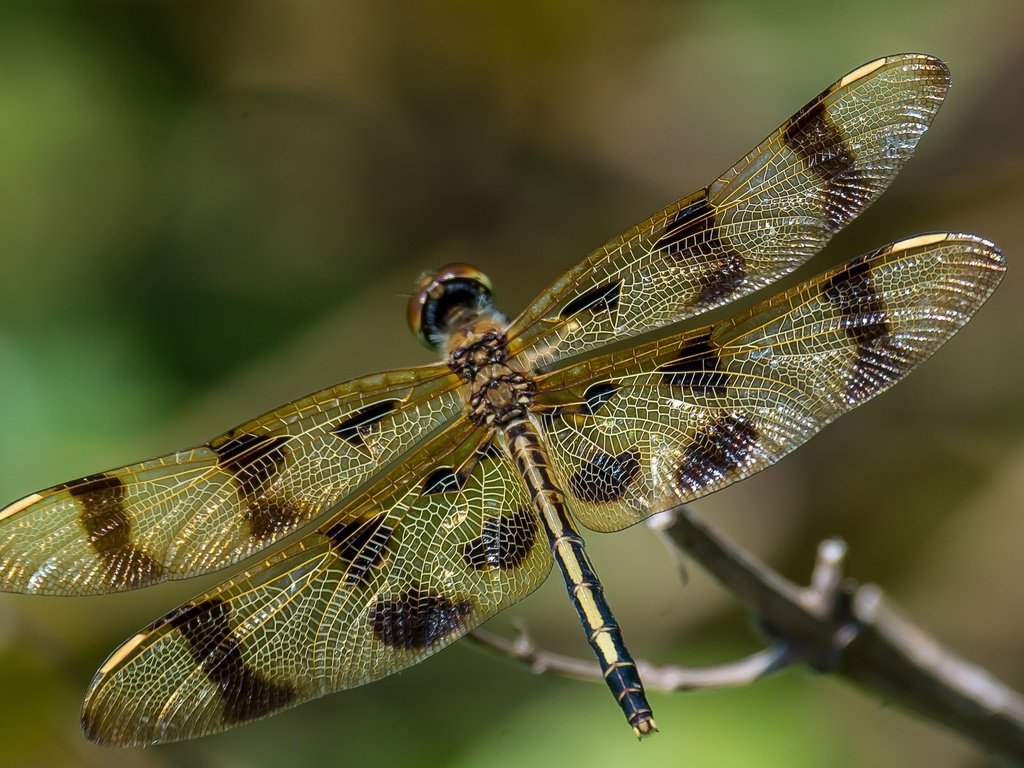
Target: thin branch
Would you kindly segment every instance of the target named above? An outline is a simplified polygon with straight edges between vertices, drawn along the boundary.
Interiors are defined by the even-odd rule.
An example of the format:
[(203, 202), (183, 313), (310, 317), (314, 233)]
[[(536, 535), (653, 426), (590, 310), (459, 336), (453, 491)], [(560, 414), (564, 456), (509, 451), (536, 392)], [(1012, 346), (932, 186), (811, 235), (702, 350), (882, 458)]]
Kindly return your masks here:
[[(788, 666), (794, 659), (792, 652), (784, 643), (777, 643), (768, 648), (737, 661), (703, 668), (690, 668), (671, 665), (662, 666), (643, 661), (636, 662), (646, 688), (665, 692), (732, 687), (747, 685)], [(564, 676), (591, 681), (600, 682), (605, 679), (597, 662), (558, 654), (539, 648), (521, 626), (518, 635), (512, 640), (488, 631), (477, 629), (467, 637), (483, 647), (496, 651), (528, 666), (536, 673), (552, 672)]]
[[(802, 660), (818, 670), (842, 675), (892, 701), (949, 727), (987, 749), (1024, 764), (1024, 697), (985, 671), (959, 657), (897, 612), (877, 585), (858, 585), (850, 580), (841, 580), (832, 600), (823, 603), (807, 596), (822, 593), (798, 588), (716, 533), (687, 507), (674, 510), (675, 520), (669, 527), (659, 526), (672, 543), (684, 550), (754, 611), (767, 633), (799, 647)], [(831, 539), (819, 547), (819, 565), (830, 556), (841, 562), (844, 545)], [(822, 580), (836, 580), (836, 573), (825, 571)]]
[[(845, 543), (835, 538), (820, 543), (809, 587), (799, 587), (768, 568), (750, 554), (722, 537), (684, 505), (654, 518), (648, 524), (661, 534), (682, 565), (682, 552), (687, 553), (754, 613), (773, 644), (759, 653), (731, 663), (698, 669), (637, 663), (648, 688), (669, 691), (745, 685), (801, 661), (819, 672), (839, 674), (887, 699), (949, 727), (988, 749), (1024, 765), (1024, 698), (984, 670), (960, 658), (898, 612), (876, 585), (859, 585), (844, 577)], [(523, 629), (513, 641), (479, 629), (471, 635), (478, 643), (529, 665), (532, 669), (592, 680), (602, 679), (598, 665), (538, 649)]]

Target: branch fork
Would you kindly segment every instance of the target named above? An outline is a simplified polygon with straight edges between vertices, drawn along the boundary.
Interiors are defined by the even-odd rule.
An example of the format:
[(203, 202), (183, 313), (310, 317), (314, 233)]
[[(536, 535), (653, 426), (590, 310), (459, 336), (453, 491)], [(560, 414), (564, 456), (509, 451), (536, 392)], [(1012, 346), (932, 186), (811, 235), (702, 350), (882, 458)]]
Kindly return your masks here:
[[(882, 697), (954, 730), (986, 749), (1024, 765), (1024, 698), (983, 669), (963, 660), (901, 614), (876, 584), (861, 585), (845, 576), (846, 545), (840, 538), (821, 541), (808, 586), (795, 585), (713, 530), (685, 504), (651, 518), (648, 522), (682, 564), (683, 554), (690, 556), (751, 610), (770, 642), (764, 650), (734, 661), (699, 669), (637, 661), (639, 671), (648, 689), (669, 692), (744, 686), (799, 663), (821, 673), (839, 674)], [(512, 640), (480, 628), (470, 635), (474, 641), (529, 666), (535, 673), (551, 673), (599, 682), (603, 678), (597, 663), (552, 653), (537, 646), (522, 625)]]

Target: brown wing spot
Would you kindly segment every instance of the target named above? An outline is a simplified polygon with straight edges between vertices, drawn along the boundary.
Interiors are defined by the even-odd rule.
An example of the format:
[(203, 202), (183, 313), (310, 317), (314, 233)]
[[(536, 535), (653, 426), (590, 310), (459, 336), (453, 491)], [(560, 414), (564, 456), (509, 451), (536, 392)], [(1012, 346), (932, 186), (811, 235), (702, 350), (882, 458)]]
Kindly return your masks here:
[(348, 585), (365, 587), (369, 583), (371, 570), (381, 564), (384, 560), (388, 545), (394, 532), (393, 528), (385, 525), (386, 516), (382, 514), (367, 515), (352, 521), (335, 523), (322, 532), (327, 537), (335, 553), (349, 564), (345, 579)]
[(742, 467), (750, 458), (760, 436), (753, 424), (746, 417), (729, 414), (722, 417), (709, 425), (695, 436), (694, 440), (685, 450), (675, 476), (683, 495), (696, 494), (723, 481), (731, 473)]
[(622, 280), (618, 280), (592, 288), (569, 302), (559, 313), (559, 318), (566, 319), (586, 310), (593, 313), (604, 312), (612, 312), (618, 307), (622, 284)]
[(419, 587), (414, 587), (395, 599), (381, 594), (369, 611), (369, 621), (374, 634), (384, 645), (405, 650), (430, 648), (461, 629), (472, 611), (472, 605), (468, 600), (455, 602), (444, 596)]
[(588, 416), (595, 416), (622, 387), (613, 381), (603, 381), (590, 385), (583, 394), (583, 402), (570, 403), (565, 405), (552, 405), (540, 406), (534, 409), (550, 424), (556, 417), (567, 417), (579, 415)]
[(806, 167), (820, 178), (824, 186), (825, 218), (830, 232), (838, 231), (868, 204), (875, 191), (857, 167), (853, 152), (829, 116), (824, 100), (830, 93), (826, 91), (791, 118), (784, 131), (784, 139), (789, 148), (803, 159)]
[(509, 570), (519, 566), (527, 557), (532, 549), (536, 539), (537, 529), (537, 520), (531, 509), (525, 506), (509, 515), (489, 516), (484, 518), (481, 535), (473, 539), (462, 547), (462, 557), (469, 566), (477, 570)]
[(604, 407), (613, 395), (617, 393), (621, 387), (613, 381), (605, 381), (593, 384), (588, 387), (584, 394), (584, 398), (586, 405), (586, 411), (588, 415), (594, 415)]
[(459, 491), (465, 486), (466, 478), (451, 467), (444, 466), (435, 468), (424, 480), (421, 487), (421, 495), (439, 494)]
[(710, 334), (706, 333), (687, 340), (680, 348), (674, 360), (661, 366), (657, 369), (662, 375), (662, 384), (667, 387), (690, 389), (696, 395), (702, 397), (724, 397), (728, 383), (728, 375), (721, 370), (720, 348), (711, 341)]
[(211, 448), (217, 453), (219, 464), (227, 471), (235, 475), (241, 492), (248, 498), (258, 497), (269, 483), (284, 465), (286, 456), (284, 448), (289, 438), (285, 436), (276, 436), (247, 434), (243, 433), (231, 437), (221, 443), (211, 443)]
[(849, 375), (846, 395), (850, 403), (861, 402), (895, 381), (913, 365), (906, 352), (894, 343), (883, 299), (874, 286), (868, 256), (853, 261), (823, 284), (822, 291), (826, 300), (842, 312), (844, 329), (849, 337), (856, 345), (856, 357)]
[(285, 436), (258, 435), (247, 433), (234, 433), (210, 443), (211, 449), (217, 453), (220, 466), (234, 475), (240, 493), (244, 500), (242, 517), (248, 522), (253, 538), (263, 541), (293, 528), (304, 514), (287, 499), (272, 493), (273, 480), (284, 468), (288, 455), (285, 447), (289, 439)]
[(366, 449), (366, 438), (377, 423), (390, 413), (394, 412), (400, 404), (399, 400), (390, 399), (378, 402), (363, 408), (338, 424), (331, 432), (355, 447)]
[(170, 626), (179, 631), (188, 644), (191, 657), (202, 669), (207, 678), (219, 689), (223, 711), (223, 721), (227, 724), (236, 724), (264, 716), (289, 705), (295, 699), (295, 690), (291, 685), (278, 683), (266, 679), (249, 667), (243, 659), (240, 646), (230, 627), (230, 606), (221, 600), (209, 599), (198, 603), (185, 605), (166, 616), (160, 623)]
[(580, 500), (596, 503), (605, 503), (617, 501), (624, 496), (629, 486), (636, 478), (640, 471), (640, 463), (638, 453), (631, 451), (625, 451), (616, 456), (603, 452), (599, 452), (569, 478), (568, 486), (572, 494)]
[(701, 266), (701, 272), (698, 279), (701, 289), (696, 300), (697, 305), (712, 305), (719, 304), (741, 287), (747, 281), (747, 269), (745, 259), (737, 250), (726, 246), (720, 238), (719, 229), (715, 223), (715, 210), (705, 194), (698, 199), (678, 211), (669, 222), (654, 245), (654, 250), (664, 250), (667, 255), (678, 260), (693, 259)]
[(126, 490), (123, 482), (117, 477), (105, 474), (89, 476), (62, 486), (76, 501), (79, 512), (79, 520), (85, 532), (90, 545), (103, 561), (106, 581), (119, 586), (139, 587), (154, 582), (163, 572), (162, 566), (133, 542), (131, 521), (124, 505)]
[(248, 522), (252, 536), (259, 541), (266, 541), (294, 528), (297, 522), (304, 517), (303, 511), (284, 499), (276, 497), (253, 500), (243, 513), (243, 518)]
[(146, 631), (151, 632), (161, 627), (166, 626), (180, 630), (201, 615), (209, 608), (215, 605), (223, 605), (222, 601), (207, 600), (199, 603), (187, 603), (174, 609), (164, 616), (151, 624)]

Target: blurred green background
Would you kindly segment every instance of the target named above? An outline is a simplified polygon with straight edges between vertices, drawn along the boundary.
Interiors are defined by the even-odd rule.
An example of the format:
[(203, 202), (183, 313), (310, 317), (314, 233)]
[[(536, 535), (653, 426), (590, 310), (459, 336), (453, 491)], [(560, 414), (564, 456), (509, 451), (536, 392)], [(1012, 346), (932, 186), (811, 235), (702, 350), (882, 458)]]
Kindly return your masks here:
[[(877, 582), (937, 637), (1017, 686), (1024, 687), (1024, 407), (1021, 297), (1024, 290), (1024, 56), (1020, 2), (697, 3), (487, 2), (4, 2), (0, 9), (0, 499), (196, 442), (286, 400), (363, 372), (430, 360), (405, 330), (403, 293), (421, 271), (448, 261), (472, 261), (489, 273), (510, 313), (592, 248), (652, 211), (708, 182), (826, 85), (871, 58), (911, 49), (933, 53), (950, 63), (955, 86), (917, 156), (886, 196), (839, 237), (810, 272), (920, 230), (948, 229), (980, 233), (1002, 244), (1011, 266), (1003, 286), (963, 333), (907, 382), (834, 426), (780, 465), (701, 504), (700, 509), (786, 575), (805, 579), (819, 538), (837, 533), (850, 541), (852, 575)], [(0, 595), (0, 766), (163, 766), (410, 765), (975, 766), (996, 764), (968, 743), (830, 678), (794, 671), (739, 691), (651, 697), (663, 733), (638, 746), (602, 687), (541, 676), (462, 644), (403, 674), (216, 737), (144, 751), (102, 750), (85, 742), (78, 729), (78, 704), (93, 671), (119, 642), (217, 577), (114, 597), (66, 600)], [(645, 659), (688, 664), (723, 662), (757, 647), (747, 614), (695, 567), (685, 588), (660, 543), (642, 525), (614, 536), (589, 536), (592, 553), (634, 654)], [(500, 630), (520, 616), (545, 647), (586, 657), (589, 652), (558, 578), (490, 624)]]

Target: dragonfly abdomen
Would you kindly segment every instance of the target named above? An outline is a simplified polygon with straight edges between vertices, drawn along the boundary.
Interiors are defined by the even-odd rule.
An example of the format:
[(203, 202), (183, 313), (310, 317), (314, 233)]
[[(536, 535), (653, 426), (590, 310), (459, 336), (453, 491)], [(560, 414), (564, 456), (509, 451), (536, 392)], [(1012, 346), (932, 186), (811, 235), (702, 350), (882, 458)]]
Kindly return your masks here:
[(535, 510), (546, 532), (553, 556), (563, 576), (569, 596), (581, 620), (588, 640), (599, 661), (607, 684), (637, 736), (642, 737), (656, 730), (651, 710), (635, 662), (625, 645), (620, 628), (605, 598), (602, 585), (586, 550), (584, 541), (569, 516), (562, 493), (556, 485), (547, 455), (536, 427), (528, 417), (522, 417), (506, 424), (501, 433), (508, 450), (528, 489)]

